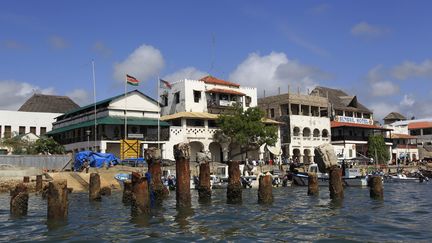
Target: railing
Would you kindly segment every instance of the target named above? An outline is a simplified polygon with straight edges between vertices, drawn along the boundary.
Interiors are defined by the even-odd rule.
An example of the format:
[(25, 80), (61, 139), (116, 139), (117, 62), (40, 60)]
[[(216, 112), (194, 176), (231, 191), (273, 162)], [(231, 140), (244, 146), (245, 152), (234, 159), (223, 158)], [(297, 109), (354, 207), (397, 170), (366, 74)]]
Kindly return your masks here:
[[(369, 137), (367, 136), (332, 136), (331, 139), (333, 141), (349, 140), (352, 141), (368, 141)], [(384, 138), (384, 141), (387, 142), (392, 142), (392, 139), (388, 138)]]

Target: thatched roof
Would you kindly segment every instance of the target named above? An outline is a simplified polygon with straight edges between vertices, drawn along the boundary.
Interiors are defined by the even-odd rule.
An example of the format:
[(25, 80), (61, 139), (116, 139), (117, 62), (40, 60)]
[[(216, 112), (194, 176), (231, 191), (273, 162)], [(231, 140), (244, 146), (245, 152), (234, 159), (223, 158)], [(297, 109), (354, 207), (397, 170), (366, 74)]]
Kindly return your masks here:
[(407, 118), (401, 114), (397, 112), (393, 112), (389, 113), (386, 117), (385, 116), (383, 120), (407, 120)]
[(45, 94), (35, 94), (27, 100), (19, 109), (18, 111), (37, 112), (60, 113), (64, 113), (71, 110), (79, 108), (79, 106), (67, 96), (43, 95)]
[(355, 96), (350, 96), (342, 90), (329, 88), (325, 87), (318, 86), (310, 93), (315, 94), (316, 94), (322, 97), (327, 97), (329, 101), (332, 105), (334, 109), (348, 110), (353, 111), (369, 113), (373, 114), (372, 113), (372, 111), (371, 111), (363, 105), (357, 101), (357, 97)]

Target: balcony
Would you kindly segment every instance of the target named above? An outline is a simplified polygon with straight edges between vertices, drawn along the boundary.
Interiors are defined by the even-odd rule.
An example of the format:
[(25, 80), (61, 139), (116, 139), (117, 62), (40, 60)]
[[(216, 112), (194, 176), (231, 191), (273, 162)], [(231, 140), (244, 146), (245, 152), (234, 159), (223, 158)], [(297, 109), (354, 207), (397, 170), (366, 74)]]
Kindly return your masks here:
[[(369, 137), (367, 136), (351, 136), (345, 135), (347, 136), (332, 136), (331, 139), (333, 141), (341, 141), (345, 140), (354, 141), (365, 141), (367, 142)], [(390, 143), (392, 143), (392, 139), (388, 138), (384, 138), (384, 141)]]

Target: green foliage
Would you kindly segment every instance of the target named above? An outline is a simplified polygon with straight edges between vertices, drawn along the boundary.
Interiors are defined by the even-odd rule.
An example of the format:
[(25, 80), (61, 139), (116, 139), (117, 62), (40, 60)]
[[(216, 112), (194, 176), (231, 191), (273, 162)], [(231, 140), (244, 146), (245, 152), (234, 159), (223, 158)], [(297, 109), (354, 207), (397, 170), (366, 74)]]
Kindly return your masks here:
[(30, 142), (24, 139), (22, 139), (22, 136), (17, 136), (19, 135), (14, 134), (14, 136), (10, 138), (3, 138), (1, 142), (2, 146), (7, 147), (12, 150), (12, 154), (18, 155), (25, 154), (32, 154), (34, 151), (33, 144)]
[(235, 106), (233, 111), (231, 113), (224, 115), (220, 115), (217, 121), (216, 121), (220, 130), (215, 133), (214, 138), (221, 143), (227, 143), (234, 146), (236, 144), (240, 146), (241, 150), (239, 154), (230, 154), (230, 159), (240, 154), (257, 149), (263, 144), (267, 144), (271, 146), (274, 146), (277, 140), (277, 127), (275, 126), (267, 125), (262, 122), (265, 117), (265, 113), (257, 107), (251, 108), (245, 110), (240, 106)]
[(49, 154), (64, 154), (65, 152), (65, 150), (63, 146), (58, 143), (51, 137), (42, 137), (36, 141), (34, 145), (36, 153)]
[(390, 158), (389, 150), (385, 144), (384, 137), (381, 135), (376, 135), (372, 136), (369, 136), (368, 143), (368, 156), (377, 160), (378, 164), (387, 164)]

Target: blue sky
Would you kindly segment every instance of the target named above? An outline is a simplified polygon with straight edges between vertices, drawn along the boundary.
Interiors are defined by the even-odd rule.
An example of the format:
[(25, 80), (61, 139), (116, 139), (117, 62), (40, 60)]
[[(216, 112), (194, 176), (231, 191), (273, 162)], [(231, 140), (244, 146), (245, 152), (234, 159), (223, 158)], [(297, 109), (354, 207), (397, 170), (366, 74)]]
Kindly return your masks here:
[(432, 47), (432, 34), (430, 30), (432, 1), (241, 1), (48, 1), (13, 1), (5, 0), (0, 2), (0, 86), (0, 109), (16, 109), (34, 92), (71, 96), (78, 104), (85, 105), (93, 100), (91, 60), (95, 59), (98, 100), (123, 92), (122, 78), (126, 72), (142, 80), (139, 90), (155, 98), (157, 76), (172, 81), (183, 78), (197, 78), (207, 74), (249, 86), (257, 87), (260, 97), (266, 89), (266, 94), (275, 94), (280, 86), (284, 93), (290, 84), (291, 92), (300, 88), (303, 93), (317, 85), (343, 89), (351, 95), (357, 95), (359, 100), (375, 112), (376, 118), (381, 118), (391, 111), (398, 111), (407, 116), (432, 117), (432, 109), (428, 108), (432, 100)]

